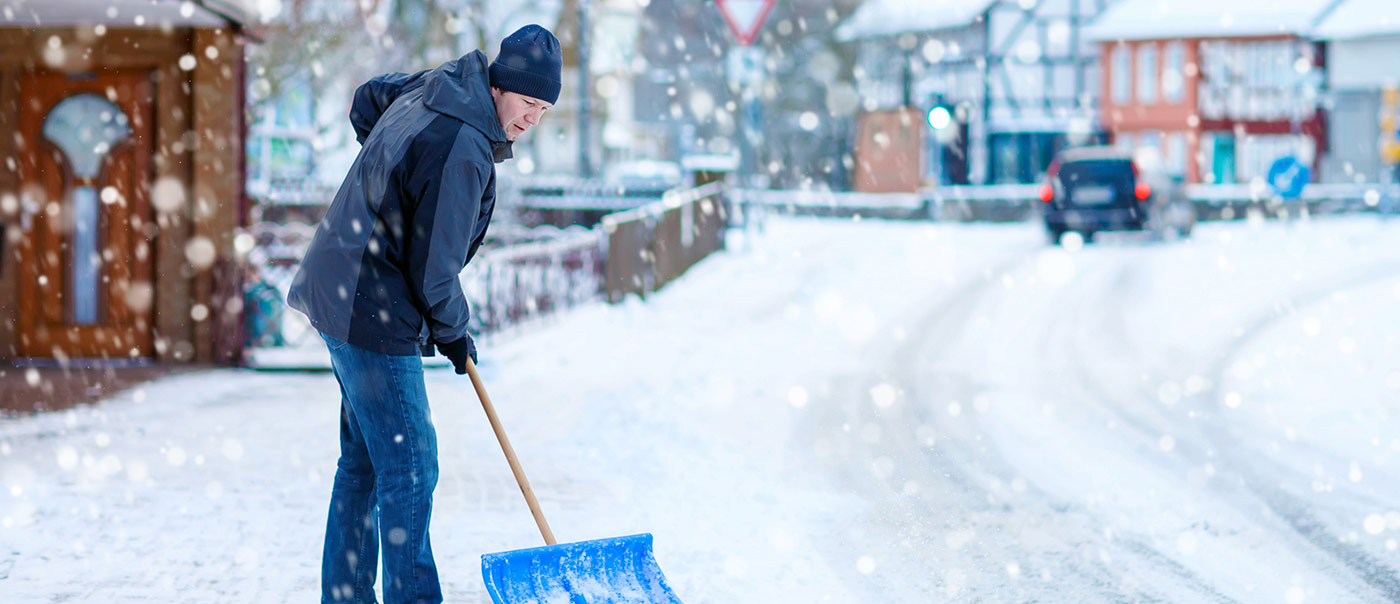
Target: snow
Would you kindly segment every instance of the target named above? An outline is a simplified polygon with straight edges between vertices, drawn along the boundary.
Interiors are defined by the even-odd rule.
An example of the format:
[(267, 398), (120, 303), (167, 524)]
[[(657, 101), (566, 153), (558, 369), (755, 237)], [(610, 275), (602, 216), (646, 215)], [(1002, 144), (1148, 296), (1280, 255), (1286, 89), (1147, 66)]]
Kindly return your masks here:
[(1111, 5), (1085, 32), (1088, 37), (1097, 41), (1267, 36), (1291, 34), (1306, 35), (1315, 23), (1336, 0), (1234, 0), (1223, 3), (1219, 0), (1122, 0)]
[(191, 2), (139, 0), (4, 0), (0, 5), (9, 9), (6, 14), (14, 14), (14, 22), (27, 25), (60, 26), (105, 23), (129, 27), (158, 27), (168, 24), (175, 26), (216, 27), (228, 26), (230, 17), (238, 23), (247, 23), (252, 12), (241, 0), (228, 0), (218, 3), (218, 11), (212, 10), (200, 2)]
[[(505, 338), (481, 341), (483, 377), (555, 533), (564, 542), (652, 532), (659, 564), (684, 602), (1162, 601), (1385, 602), (1395, 597), (1400, 415), (1389, 408), (1400, 390), (1400, 324), (1391, 318), (1400, 295), (1400, 222), (1365, 218), (1201, 223), (1190, 241), (1154, 243), (1117, 235), (1081, 247), (1049, 248), (1038, 226), (772, 218), (758, 240), (708, 259), (645, 301), (588, 305)], [(297, 602), (316, 599), (322, 531), (336, 452), (338, 391), (331, 375), (213, 370), (168, 378), (86, 408), (0, 422), (0, 589), (18, 602)], [(444, 368), (426, 375), (442, 455), (432, 538), (449, 602), (486, 602), (478, 570), (480, 554), (539, 545), (538, 533), (467, 381)]]
[(1345, 0), (1332, 11), (1326, 17), (1313, 31), (1313, 37), (1324, 40), (1351, 40), (1376, 36), (1393, 35), (1400, 35), (1400, 4), (1390, 0)]
[(986, 12), (995, 0), (927, 0), (920, 2), (910, 2), (906, 0), (865, 0), (851, 16), (836, 29), (836, 39), (846, 42), (862, 39), (877, 38), (913, 32), (924, 32), (964, 26), (973, 23), (976, 18)]
[(727, 172), (732, 172), (738, 168), (739, 160), (738, 155), (728, 154), (691, 154), (683, 157), (681, 162), (684, 169), (690, 171)]

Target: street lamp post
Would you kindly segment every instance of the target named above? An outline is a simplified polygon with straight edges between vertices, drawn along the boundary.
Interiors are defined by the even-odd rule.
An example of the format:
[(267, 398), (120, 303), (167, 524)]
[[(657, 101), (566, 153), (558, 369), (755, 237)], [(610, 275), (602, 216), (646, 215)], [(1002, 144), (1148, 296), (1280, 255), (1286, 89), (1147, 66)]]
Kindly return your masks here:
[(588, 0), (576, 0), (578, 23), (577, 42), (578, 70), (579, 76), (578, 89), (579, 101), (578, 105), (579, 167), (580, 177), (589, 178), (593, 176), (593, 168), (590, 155), (591, 149), (591, 122), (589, 58), (589, 43), (587, 13)]

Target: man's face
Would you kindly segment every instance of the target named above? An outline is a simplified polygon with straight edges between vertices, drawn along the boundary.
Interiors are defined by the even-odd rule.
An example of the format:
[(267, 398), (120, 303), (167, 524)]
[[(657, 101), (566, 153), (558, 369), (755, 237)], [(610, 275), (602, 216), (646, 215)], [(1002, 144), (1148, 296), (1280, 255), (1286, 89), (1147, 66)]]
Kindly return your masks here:
[(550, 109), (553, 105), (542, 100), (493, 87), (491, 91), (500, 122), (506, 133), (508, 140), (513, 141), (526, 131), (538, 124), (544, 112)]

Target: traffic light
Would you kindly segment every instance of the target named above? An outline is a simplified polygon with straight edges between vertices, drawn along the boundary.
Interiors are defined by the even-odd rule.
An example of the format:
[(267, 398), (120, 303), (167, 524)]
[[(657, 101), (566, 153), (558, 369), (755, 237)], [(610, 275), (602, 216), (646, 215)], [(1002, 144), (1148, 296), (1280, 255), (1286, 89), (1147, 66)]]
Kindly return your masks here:
[(931, 127), (937, 130), (941, 130), (947, 127), (952, 123), (953, 119), (952, 109), (948, 106), (944, 105), (937, 105), (930, 109), (927, 115), (927, 121)]
[(933, 130), (931, 151), (934, 155), (930, 161), (935, 167), (930, 170), (938, 174), (937, 180), (941, 184), (967, 184), (969, 175), (968, 148), (968, 110), (967, 106), (947, 102), (940, 96), (932, 100), (933, 104), (926, 114), (926, 122)]

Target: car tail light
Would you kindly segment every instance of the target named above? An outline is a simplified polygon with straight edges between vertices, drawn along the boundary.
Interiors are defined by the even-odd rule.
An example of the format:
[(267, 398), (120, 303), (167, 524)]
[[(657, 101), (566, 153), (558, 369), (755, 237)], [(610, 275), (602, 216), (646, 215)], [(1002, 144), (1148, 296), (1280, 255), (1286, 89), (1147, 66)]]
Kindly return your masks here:
[(1151, 194), (1151, 187), (1145, 182), (1138, 182), (1135, 186), (1134, 191), (1135, 195), (1138, 200), (1146, 200)]
[(1054, 188), (1049, 184), (1043, 184), (1039, 190), (1039, 197), (1042, 202), (1048, 203), (1052, 201), (1054, 197)]

